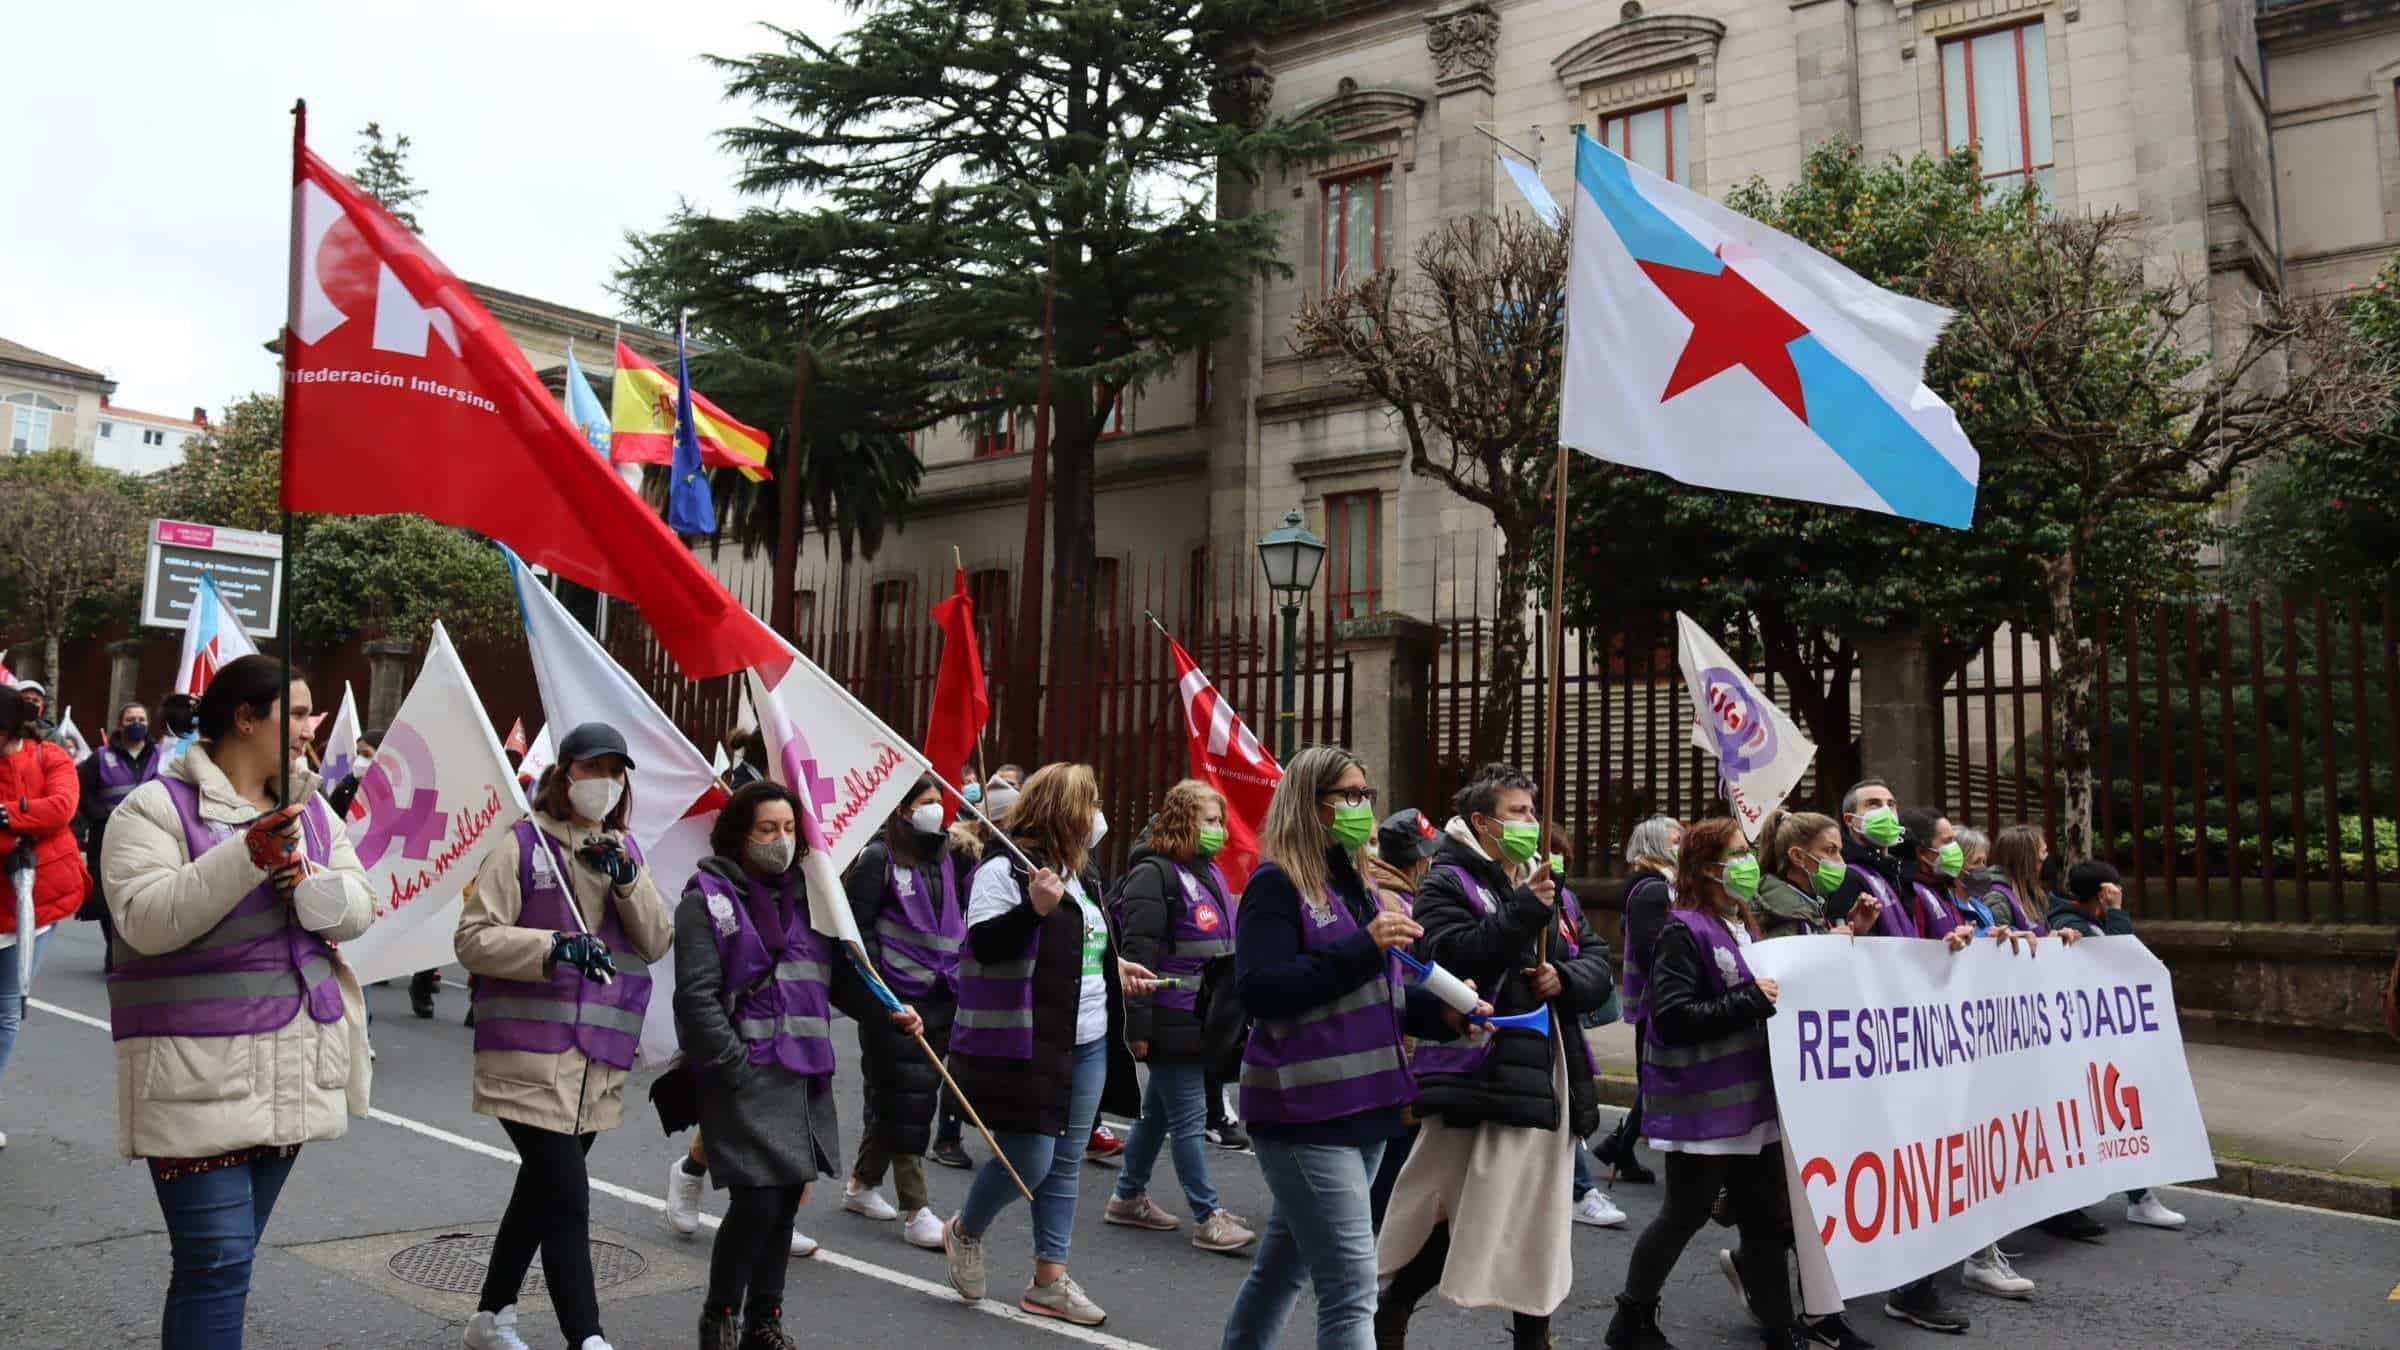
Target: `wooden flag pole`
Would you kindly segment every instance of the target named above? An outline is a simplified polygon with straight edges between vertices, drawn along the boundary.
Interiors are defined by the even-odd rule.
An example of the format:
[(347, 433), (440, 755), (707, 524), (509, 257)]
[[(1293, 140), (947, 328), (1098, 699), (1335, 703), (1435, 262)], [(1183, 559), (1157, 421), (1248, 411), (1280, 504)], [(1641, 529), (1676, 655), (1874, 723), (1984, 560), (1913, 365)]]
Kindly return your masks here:
[[(985, 766), (984, 734), (979, 730), (975, 748), (977, 780), (988, 791), (989, 776)], [(953, 544), (954, 570), (963, 575), (963, 556), (958, 546)]]
[[(1548, 821), (1561, 819), (1563, 716), (1563, 588), (1566, 548), (1569, 451), (1562, 442), (1556, 451), (1553, 535), (1550, 565), (1550, 594), (1548, 616), (1548, 658), (1547, 699), (1541, 811), (1548, 834)], [(1541, 962), (1547, 963), (1551, 923), (1544, 925), (1538, 947)]]
[[(302, 242), (304, 195), (296, 189), (303, 179), (307, 113), (305, 99), (297, 99), (292, 107), (293, 127), (292, 165), (294, 186), (287, 274), (286, 321), (283, 332), (282, 355), (287, 367), (297, 356), (291, 320), (296, 307), (303, 265)], [(276, 617), (282, 626), (282, 657), (287, 683), (295, 670), (294, 571), (298, 552), (294, 535), (294, 514), (288, 506), (290, 417), (279, 419), (278, 464), (282, 488), (281, 537), (285, 552), (282, 564), (286, 589)], [(293, 774), (288, 682), (280, 703), (284, 715), (279, 717), (279, 762), (276, 776), (278, 808), (293, 806), (298, 796)], [(43, 673), (54, 684), (60, 683), (59, 671), (47, 670)], [(224, 614), (238, 624), (241, 618), (221, 604)]]
[[(1029, 1204), (1033, 1203), (1033, 1194), (969, 1100), (952, 1077), (943, 1060), (933, 1049), (920, 1028), (913, 1037), (965, 1113)], [(846, 940), (846, 945), (858, 970), (879, 986), (884, 997), (897, 1006), (898, 1000), (876, 971), (859, 942)]]

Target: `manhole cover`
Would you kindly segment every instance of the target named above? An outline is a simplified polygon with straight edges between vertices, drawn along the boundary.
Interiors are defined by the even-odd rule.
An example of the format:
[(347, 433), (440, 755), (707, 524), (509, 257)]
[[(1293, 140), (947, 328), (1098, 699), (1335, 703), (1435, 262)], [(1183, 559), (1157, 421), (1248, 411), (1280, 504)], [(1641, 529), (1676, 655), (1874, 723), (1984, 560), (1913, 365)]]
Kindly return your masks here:
[[(479, 1293), (483, 1286), (494, 1238), (488, 1235), (450, 1234), (402, 1249), (389, 1259), (388, 1266), (394, 1276), (411, 1284), (444, 1292)], [(603, 1288), (639, 1278), (646, 1270), (646, 1260), (634, 1249), (614, 1243), (593, 1241), (588, 1244), (597, 1287)], [(538, 1254), (524, 1278), (521, 1293), (542, 1295), (546, 1286)]]

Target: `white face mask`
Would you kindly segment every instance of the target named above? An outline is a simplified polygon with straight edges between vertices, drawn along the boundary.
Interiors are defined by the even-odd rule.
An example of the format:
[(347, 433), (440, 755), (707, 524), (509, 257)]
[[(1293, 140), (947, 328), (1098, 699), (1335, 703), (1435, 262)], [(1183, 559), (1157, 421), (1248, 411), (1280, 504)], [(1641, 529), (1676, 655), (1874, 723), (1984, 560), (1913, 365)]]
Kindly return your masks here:
[(623, 797), (624, 784), (618, 779), (603, 777), (575, 780), (570, 784), (568, 792), (570, 804), (580, 817), (596, 821), (603, 821)]
[(1108, 833), (1108, 823), (1104, 813), (1096, 810), (1092, 820), (1087, 846), (1087, 852), (1096, 850)]
[(996, 818), (1012, 808), (1019, 799), (1020, 793), (1018, 789), (1004, 782), (991, 785), (982, 804), (984, 815)]
[(943, 807), (938, 803), (932, 803), (915, 808), (910, 814), (909, 820), (912, 828), (920, 834), (931, 835), (941, 832), (943, 828), (942, 821)]
[(746, 845), (746, 856), (749, 864), (768, 875), (780, 875), (789, 870), (796, 852), (796, 839), (785, 835), (772, 840), (749, 840)]

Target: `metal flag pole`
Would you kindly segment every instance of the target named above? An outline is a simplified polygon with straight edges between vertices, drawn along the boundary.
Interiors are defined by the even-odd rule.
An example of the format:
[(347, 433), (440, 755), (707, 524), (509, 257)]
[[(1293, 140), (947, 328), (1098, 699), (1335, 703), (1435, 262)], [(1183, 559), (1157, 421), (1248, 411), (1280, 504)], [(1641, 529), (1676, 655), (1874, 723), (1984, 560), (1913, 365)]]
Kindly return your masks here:
[[(287, 372), (295, 356), (293, 315), (300, 289), (304, 195), (299, 188), (305, 180), (306, 99), (297, 99), (293, 105), (292, 180), (293, 184), (287, 277), (286, 323), (283, 331), (282, 358)], [(278, 430), (279, 494), (282, 498), (281, 533), (284, 546), (284, 587), (277, 617), (282, 627), (282, 659), (288, 681), (295, 664), (293, 611), (295, 607), (297, 546), (294, 534), (294, 515), (290, 509), (289, 466), (291, 417), (287, 408)], [(277, 798), (279, 808), (293, 805), (295, 786), (291, 763), (289, 688), (288, 682), (281, 701), (283, 714), (279, 719), (279, 758)], [(286, 399), (298, 388), (295, 384), (286, 393)]]
[[(1556, 450), (1553, 535), (1550, 565), (1550, 593), (1548, 617), (1548, 648), (1547, 699), (1541, 813), (1546, 821), (1561, 819), (1563, 716), (1563, 589), (1566, 549), (1569, 449), (1561, 443)], [(1538, 945), (1539, 958), (1546, 964), (1551, 924), (1545, 924)]]

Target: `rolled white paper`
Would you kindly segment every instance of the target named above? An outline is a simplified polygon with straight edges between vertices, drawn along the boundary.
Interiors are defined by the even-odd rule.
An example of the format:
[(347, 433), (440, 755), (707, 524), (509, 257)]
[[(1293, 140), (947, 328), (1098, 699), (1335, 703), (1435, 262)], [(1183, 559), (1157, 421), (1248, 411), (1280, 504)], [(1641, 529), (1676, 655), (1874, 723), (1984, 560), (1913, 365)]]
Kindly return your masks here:
[(1438, 965), (1427, 961), (1420, 984), (1460, 1014), (1473, 1014), (1480, 1001), (1477, 992)]

